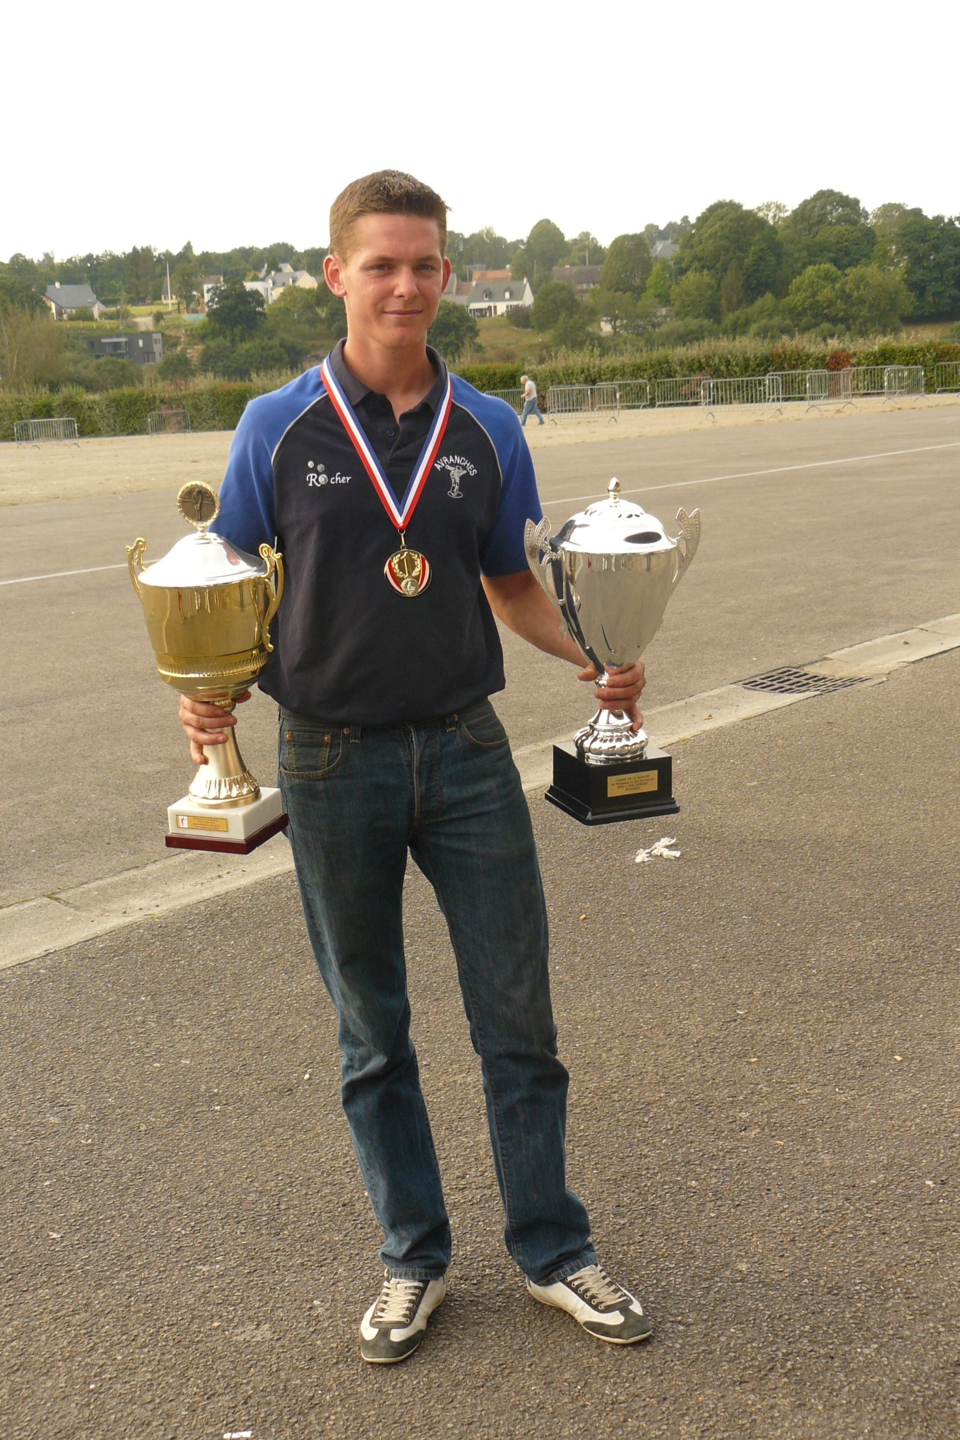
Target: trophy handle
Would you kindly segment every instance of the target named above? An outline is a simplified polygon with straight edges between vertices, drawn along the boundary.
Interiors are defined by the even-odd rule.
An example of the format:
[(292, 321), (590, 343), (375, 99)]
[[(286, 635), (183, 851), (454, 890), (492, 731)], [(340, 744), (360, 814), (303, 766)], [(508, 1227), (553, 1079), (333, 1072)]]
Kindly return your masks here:
[(141, 592), (138, 577), (144, 568), (142, 561), (147, 541), (141, 537), (136, 540), (133, 546), (126, 546), (129, 572), (134, 589), (139, 597)]
[(262, 625), (262, 635), (264, 647), (268, 652), (272, 652), (274, 648), (269, 638), (269, 624), (276, 613), (282, 598), (284, 586), (284, 573), (281, 552), (275, 552), (271, 546), (265, 543), (259, 547), (259, 554), (267, 566), (266, 579), (271, 598)]
[(560, 619), (560, 632), (565, 639), (569, 633), (556, 588), (551, 548), (548, 539), (552, 528), (550, 520), (544, 518), (536, 525), (528, 518), (525, 524), (524, 535), (524, 551), (531, 571), (537, 580)]
[[(700, 511), (698, 507), (689, 516), (682, 507), (677, 512), (676, 518), (680, 526), (681, 534), (677, 538), (677, 568), (673, 583), (675, 587), (692, 561), (699, 545), (701, 530)], [(681, 548), (680, 543), (681, 539), (683, 543)]]

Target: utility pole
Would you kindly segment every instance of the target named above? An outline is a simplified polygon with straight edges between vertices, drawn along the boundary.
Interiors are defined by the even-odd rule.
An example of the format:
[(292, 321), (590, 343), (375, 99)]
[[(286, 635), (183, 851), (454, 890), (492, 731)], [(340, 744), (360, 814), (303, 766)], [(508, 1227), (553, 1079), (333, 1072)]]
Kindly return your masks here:
[(170, 274), (169, 261), (166, 261), (167, 296), (168, 312), (172, 309), (172, 300)]

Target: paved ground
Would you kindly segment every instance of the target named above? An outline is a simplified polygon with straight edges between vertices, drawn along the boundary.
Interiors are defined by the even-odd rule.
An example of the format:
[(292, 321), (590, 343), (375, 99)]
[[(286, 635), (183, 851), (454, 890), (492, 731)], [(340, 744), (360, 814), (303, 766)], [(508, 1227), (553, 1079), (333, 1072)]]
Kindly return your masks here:
[[(634, 1351), (607, 1350), (527, 1299), (504, 1252), (477, 1077), (440, 916), (422, 881), (411, 879), (407, 926), (418, 1043), (458, 1243), (451, 1292), (420, 1355), (401, 1369), (372, 1373), (355, 1360), (353, 1325), (378, 1284), (374, 1234), (336, 1101), (334, 1031), (305, 943), (291, 878), (284, 876), (1, 973), (1, 1434), (14, 1440), (214, 1437), (246, 1429), (258, 1440), (313, 1436), (592, 1437), (607, 1428), (644, 1436), (910, 1440), (955, 1435), (960, 1421), (960, 1338), (957, 1323), (957, 956), (958, 752), (955, 715), (960, 653), (906, 667), (884, 684), (847, 690), (676, 747), (679, 860), (634, 865), (634, 850), (664, 834), (664, 821), (587, 831), (533, 798), (554, 934), (554, 988), (564, 1056), (572, 1069), (571, 1180), (590, 1205), (600, 1248), (614, 1271), (633, 1277), (658, 1327), (655, 1341)], [(659, 515), (695, 501), (704, 507), (705, 542), (648, 657), (659, 702), (960, 609), (956, 563), (958, 416), (944, 410), (574, 448), (542, 457), (543, 489), (559, 521), (613, 471)], [(187, 772), (122, 570), (0, 588), (8, 661), (4, 809), (6, 897), (20, 898), (156, 857), (161, 809)], [(119, 544), (145, 532), (158, 555), (179, 531), (163, 494), (15, 510), (1, 580), (113, 561)], [(523, 666), (515, 649), (502, 708), (518, 744), (571, 727), (588, 702), (566, 673)], [(269, 775), (271, 720), (268, 706), (244, 724), (249, 758)]]

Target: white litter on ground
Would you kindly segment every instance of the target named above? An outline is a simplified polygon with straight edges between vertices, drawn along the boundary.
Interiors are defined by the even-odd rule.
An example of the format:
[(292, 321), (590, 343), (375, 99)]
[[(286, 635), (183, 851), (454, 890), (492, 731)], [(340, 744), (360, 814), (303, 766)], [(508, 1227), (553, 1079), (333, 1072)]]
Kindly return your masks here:
[(655, 844), (648, 848), (638, 850), (634, 860), (638, 864), (646, 863), (655, 857), (666, 858), (680, 858), (682, 851), (668, 848), (676, 844), (676, 837), (663, 837)]

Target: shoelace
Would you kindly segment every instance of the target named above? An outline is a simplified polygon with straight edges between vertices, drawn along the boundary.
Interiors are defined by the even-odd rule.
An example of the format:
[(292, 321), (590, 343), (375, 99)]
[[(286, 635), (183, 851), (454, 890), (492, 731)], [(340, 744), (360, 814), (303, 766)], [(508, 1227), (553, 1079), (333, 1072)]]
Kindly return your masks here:
[(625, 1302), (629, 1305), (630, 1297), (600, 1266), (590, 1266), (583, 1271), (567, 1278), (567, 1283), (573, 1288), (593, 1307), (602, 1310), (616, 1309)]
[(411, 1322), (416, 1311), (422, 1287), (421, 1282), (399, 1277), (387, 1277), (384, 1282), (371, 1321), (374, 1326), (381, 1325), (405, 1327)]

